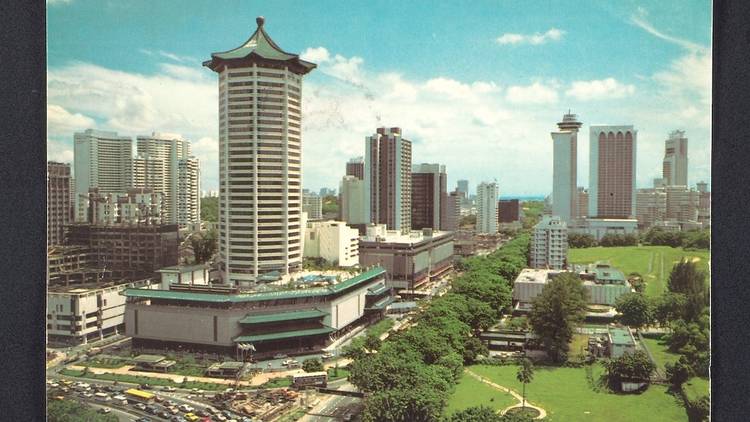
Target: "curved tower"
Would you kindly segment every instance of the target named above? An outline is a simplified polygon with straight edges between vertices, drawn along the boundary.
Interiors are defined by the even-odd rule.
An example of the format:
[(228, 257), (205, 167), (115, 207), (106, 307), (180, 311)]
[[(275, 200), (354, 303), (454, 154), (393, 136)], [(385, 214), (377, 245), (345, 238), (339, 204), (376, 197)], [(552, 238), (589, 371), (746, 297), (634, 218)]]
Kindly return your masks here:
[(302, 262), (301, 238), (302, 166), (301, 111), (302, 78), (317, 65), (300, 59), (298, 55), (285, 52), (269, 37), (264, 28), (264, 17), (258, 17), (256, 30), (249, 39), (237, 48), (213, 54), (203, 65), (218, 73), (219, 107), (220, 200), (219, 239), (220, 270), (225, 283), (247, 285), (256, 282), (261, 275), (270, 272), (285, 274), (299, 270)]

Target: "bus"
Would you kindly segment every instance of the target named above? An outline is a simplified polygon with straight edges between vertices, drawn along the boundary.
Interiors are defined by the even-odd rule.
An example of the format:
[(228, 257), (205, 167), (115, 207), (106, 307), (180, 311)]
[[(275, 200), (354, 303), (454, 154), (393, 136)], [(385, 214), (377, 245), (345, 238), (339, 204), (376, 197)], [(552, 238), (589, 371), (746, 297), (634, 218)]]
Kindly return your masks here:
[(146, 404), (150, 404), (154, 403), (155, 399), (155, 394), (143, 391), (136, 389), (129, 389), (125, 391), (126, 398), (127, 396), (128, 401), (132, 402), (136, 402)]
[(292, 385), (298, 388), (302, 387), (313, 386), (326, 387), (327, 385), (328, 376), (327, 372), (312, 372), (294, 375), (293, 376), (293, 381)]

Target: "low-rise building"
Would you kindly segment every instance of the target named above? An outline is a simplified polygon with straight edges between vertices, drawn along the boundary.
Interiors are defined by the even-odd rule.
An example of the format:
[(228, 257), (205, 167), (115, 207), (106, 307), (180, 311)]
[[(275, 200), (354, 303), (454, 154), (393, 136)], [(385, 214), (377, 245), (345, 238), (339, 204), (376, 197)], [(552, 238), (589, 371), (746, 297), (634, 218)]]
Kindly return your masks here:
[(452, 270), (453, 266), (453, 232), (447, 232), (425, 229), (404, 234), (399, 231), (387, 230), (385, 225), (368, 225), (367, 234), (360, 239), (359, 251), (360, 265), (364, 267), (376, 265), (383, 267), (387, 270), (389, 284), (397, 289), (413, 289), (429, 281), (435, 280), (440, 278)]
[(638, 219), (597, 218), (589, 218), (581, 221), (581, 224), (574, 229), (575, 233), (583, 233), (592, 235), (598, 241), (608, 234), (621, 235), (637, 234)]
[(126, 335), (133, 337), (133, 348), (146, 350), (171, 349), (214, 351), (228, 355), (261, 358), (279, 353), (300, 354), (318, 351), (358, 325), (379, 320), (385, 315), (386, 308), (393, 300), (392, 289), (385, 285), (386, 270), (376, 266), (345, 280), (327, 279), (326, 285), (309, 286), (305, 283), (291, 285), (262, 285), (252, 289), (241, 291), (235, 286), (223, 285), (197, 286), (173, 285), (157, 290), (133, 288), (126, 290)]
[(308, 221), (304, 236), (304, 257), (318, 258), (322, 258), (334, 265), (342, 267), (351, 267), (359, 264), (359, 232), (340, 221)]
[(182, 265), (167, 267), (158, 270), (161, 276), (161, 280), (162, 286), (166, 287), (175, 284), (200, 285), (208, 285), (210, 280), (209, 275), (210, 266), (207, 264), (197, 264), (195, 265)]
[(608, 330), (609, 350), (610, 358), (620, 358), (624, 353), (634, 354), (636, 350), (636, 342), (630, 330), (625, 327), (620, 328), (618, 327), (613, 327)]
[(125, 299), (120, 293), (128, 288), (142, 288), (146, 289), (158, 287), (159, 282), (149, 279), (135, 281), (103, 281), (72, 286), (49, 286), (47, 294), (47, 307), (46, 324), (49, 343), (61, 344), (79, 344), (117, 334), (125, 332), (124, 321)]

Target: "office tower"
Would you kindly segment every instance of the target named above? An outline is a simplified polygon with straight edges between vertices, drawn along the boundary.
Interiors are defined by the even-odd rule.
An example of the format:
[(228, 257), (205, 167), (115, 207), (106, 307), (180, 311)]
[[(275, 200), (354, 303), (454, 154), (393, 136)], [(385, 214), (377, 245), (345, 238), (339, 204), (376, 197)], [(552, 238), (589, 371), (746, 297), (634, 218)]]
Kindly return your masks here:
[(457, 191), (461, 194), (464, 199), (468, 199), (469, 197), (469, 181), (467, 180), (462, 179), (457, 181)]
[(637, 132), (632, 125), (622, 126), (601, 125), (590, 127), (589, 218), (608, 219), (632, 219), (635, 214), (635, 202), (636, 148)]
[(665, 155), (663, 161), (663, 177), (667, 186), (688, 186), (687, 182), (688, 146), (688, 140), (684, 135), (684, 131), (676, 130), (669, 134), (669, 138), (665, 142)]
[(59, 163), (50, 161), (47, 166), (47, 246), (62, 245), (64, 238), (64, 226), (72, 221), (73, 204), (71, 202), (71, 171), (70, 164)]
[(699, 193), (698, 220), (700, 222), (706, 226), (710, 226), (711, 220), (711, 193), (708, 189), (708, 183), (700, 181), (702, 182), (697, 183), (697, 189)]
[(567, 252), (568, 248), (567, 231), (567, 224), (558, 216), (543, 216), (542, 220), (534, 227), (533, 236), (530, 247), (529, 258), (531, 267), (539, 269), (552, 269), (561, 270), (565, 268), (567, 264)]
[(373, 136), (366, 136), (365, 175), (365, 196), (370, 199), (366, 203), (366, 212), (369, 222), (377, 224), (386, 224), (388, 229), (409, 233), (411, 228), (411, 141), (402, 138), (401, 128), (396, 127), (390, 128), (380, 127)]
[(115, 132), (111, 132), (88, 129), (86, 131), (74, 134), (74, 163), (75, 185), (75, 220), (81, 222), (86, 221), (85, 206), (82, 210), (79, 206), (81, 197), (86, 198), (90, 188), (98, 188), (100, 192), (105, 193), (125, 192), (132, 184), (132, 138), (119, 136)]
[(569, 113), (563, 116), (562, 122), (557, 123), (559, 131), (551, 133), (553, 144), (553, 182), (552, 205), (552, 214), (560, 217), (562, 221), (569, 223), (576, 217), (577, 205), (577, 135), (582, 123), (577, 120), (577, 115)]
[(676, 185), (672, 186), (666, 186), (664, 190), (666, 194), (666, 219), (682, 223), (687, 222), (694, 222), (698, 220), (700, 201), (700, 192), (682, 185)]
[(576, 217), (580, 219), (588, 217), (588, 213), (589, 197), (588, 190), (584, 188), (579, 186), (577, 190), (577, 210)]
[(344, 176), (340, 184), (340, 206), (341, 220), (350, 225), (366, 224), (369, 222), (365, 214), (366, 199), (365, 194), (365, 182), (355, 176), (349, 175)]
[(510, 223), (520, 221), (520, 214), (521, 208), (519, 199), (511, 199), (509, 200), (502, 200), (498, 201), (498, 205), (499, 223)]
[(299, 270), (302, 262), (301, 237), (301, 194), (302, 180), (301, 97), (303, 76), (315, 68), (315, 64), (300, 59), (298, 55), (287, 53), (271, 40), (264, 28), (264, 18), (257, 17), (258, 28), (246, 42), (232, 50), (213, 54), (203, 65), (218, 73), (219, 107), (220, 219), (220, 271), (225, 282), (233, 284), (254, 283), (263, 273), (275, 271), (285, 274)]
[(200, 190), (199, 175), (199, 163), (197, 159), (191, 156), (190, 142), (174, 134), (153, 133), (149, 136), (138, 136), (136, 141), (137, 151), (137, 156), (133, 161), (133, 187), (144, 188), (150, 188), (163, 195), (164, 203), (165, 224), (178, 224), (181, 228), (200, 221), (199, 194)]
[(636, 217), (638, 221), (638, 227), (641, 229), (646, 229), (657, 223), (663, 222), (666, 218), (667, 200), (667, 194), (662, 186), (655, 185), (653, 188), (638, 189), (636, 194), (637, 198), (636, 203)]
[(459, 191), (454, 191), (445, 196), (445, 200), (441, 204), (441, 230), (448, 231), (456, 231), (458, 228), (461, 216), (461, 205), (462, 195)]
[(498, 230), (498, 206), (499, 188), (497, 182), (482, 182), (477, 186), (476, 205), (477, 209), (476, 226), (476, 231), (481, 234), (495, 234)]
[(356, 177), (360, 180), (364, 180), (364, 161), (363, 157), (356, 157), (349, 160), (346, 164), (346, 176), (352, 176)]
[(447, 176), (444, 165), (423, 163), (413, 166), (412, 176), (411, 227), (417, 230), (425, 228), (430, 228), (444, 230), (441, 226), (441, 215), (442, 203), (446, 201), (447, 193)]
[(322, 219), (322, 197), (314, 193), (307, 193), (303, 194), (303, 198), (302, 211), (306, 213), (308, 220), (318, 220)]

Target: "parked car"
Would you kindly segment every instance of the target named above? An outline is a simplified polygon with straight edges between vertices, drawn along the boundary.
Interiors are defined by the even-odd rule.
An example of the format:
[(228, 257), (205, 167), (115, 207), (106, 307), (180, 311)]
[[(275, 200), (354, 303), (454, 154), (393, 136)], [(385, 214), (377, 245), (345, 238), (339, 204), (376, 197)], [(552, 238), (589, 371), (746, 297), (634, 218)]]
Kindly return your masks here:
[(334, 354), (329, 352), (325, 352), (327, 353), (322, 354), (322, 359), (330, 359), (334, 357)]
[(180, 413), (180, 410), (175, 406), (170, 406), (166, 408), (168, 412), (172, 414), (172, 415), (176, 415)]
[(182, 404), (178, 406), (178, 409), (183, 412), (191, 412), (195, 409), (191, 406), (186, 404)]
[(203, 409), (197, 409), (194, 413), (198, 416), (202, 417), (206, 417), (210, 416), (210, 413)]
[(133, 406), (136, 408), (140, 410), (145, 411), (146, 409), (146, 405), (142, 403), (137, 403)]
[(164, 391), (169, 392), (175, 392), (177, 389), (175, 387), (171, 386), (165, 386), (161, 389)]
[(283, 359), (289, 357), (285, 354), (279, 353), (280, 354), (276, 354), (272, 357), (275, 359)]
[(148, 384), (140, 384), (139, 387), (139, 389), (144, 390), (149, 390), (153, 388)]
[(165, 410), (163, 410), (159, 412), (156, 415), (164, 419), (170, 419), (172, 415), (171, 414), (171, 413)]
[(146, 412), (150, 414), (155, 415), (158, 413), (159, 409), (155, 406), (151, 405), (153, 406), (147, 406), (145, 410), (146, 410)]
[(100, 413), (107, 414), (111, 412), (111, 409), (108, 407), (102, 407), (104, 408), (100, 408), (99, 411)]
[(199, 420), (200, 419), (199, 417), (192, 413), (187, 413), (184, 415), (184, 419), (190, 422), (194, 422)]

